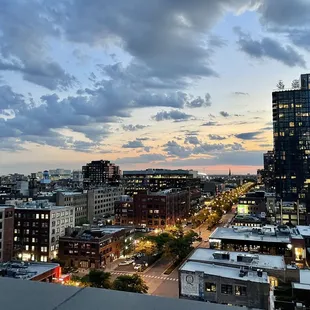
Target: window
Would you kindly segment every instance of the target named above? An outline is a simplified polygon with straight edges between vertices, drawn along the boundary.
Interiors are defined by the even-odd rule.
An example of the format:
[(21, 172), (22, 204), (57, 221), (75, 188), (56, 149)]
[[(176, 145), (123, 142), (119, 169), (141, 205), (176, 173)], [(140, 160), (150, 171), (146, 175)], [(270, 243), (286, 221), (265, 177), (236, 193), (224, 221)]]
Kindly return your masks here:
[(30, 234), (30, 230), (28, 229), (26, 229), (25, 232), (26, 236), (28, 234)]
[(205, 282), (205, 291), (208, 292), (216, 292), (216, 285), (215, 283), (211, 283), (207, 282), (206, 284)]
[(55, 219), (56, 215), (55, 213), (52, 213), (52, 219)]
[(223, 294), (232, 295), (232, 285), (230, 285), (222, 284), (221, 287), (221, 293)]
[(36, 243), (37, 242), (36, 238), (32, 238), (32, 243)]
[(48, 247), (45, 246), (41, 247), (41, 252), (47, 252), (47, 248)]
[(47, 256), (41, 256), (40, 261), (43, 262), (47, 262)]
[(247, 287), (243, 286), (235, 286), (235, 295), (238, 296), (247, 296)]
[(29, 245), (25, 245), (25, 250), (28, 251), (29, 249)]
[(31, 249), (33, 251), (35, 251), (35, 246), (32, 246)]
[(60, 225), (60, 220), (57, 220), (57, 225)]
[(52, 234), (55, 234), (55, 229), (52, 229)]
[(45, 219), (49, 219), (49, 214), (45, 214)]
[(39, 219), (40, 218), (40, 214), (36, 214), (36, 219)]

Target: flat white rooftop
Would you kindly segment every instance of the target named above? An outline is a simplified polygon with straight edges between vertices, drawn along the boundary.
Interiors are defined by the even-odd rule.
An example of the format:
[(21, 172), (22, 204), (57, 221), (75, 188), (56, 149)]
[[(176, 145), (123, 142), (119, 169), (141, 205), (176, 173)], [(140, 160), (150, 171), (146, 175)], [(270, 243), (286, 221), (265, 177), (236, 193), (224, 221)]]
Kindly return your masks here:
[(209, 239), (216, 239), (237, 240), (245, 240), (265, 243), (267, 242), (274, 243), (278, 243), (289, 244), (290, 242), (290, 237), (285, 235), (283, 236), (275, 235), (277, 236), (269, 235), (262, 235), (248, 231), (244, 230), (243, 232), (241, 229), (238, 231), (232, 228), (219, 227), (210, 235)]
[(301, 269), (300, 272), (300, 283), (310, 285), (310, 270), (305, 269)]
[(300, 225), (296, 226), (296, 227), (302, 236), (310, 237), (310, 226), (303, 226)]
[(231, 265), (242, 266), (252, 266), (258, 268), (271, 269), (284, 270), (286, 265), (285, 264), (283, 256), (264, 255), (260, 254), (247, 254), (248, 255), (252, 255), (255, 257), (257, 257), (250, 262), (252, 263), (240, 262), (237, 261), (237, 255), (245, 255), (245, 252), (230, 252), (224, 251), (230, 254), (230, 260), (220, 259), (215, 259), (213, 255), (214, 253), (225, 252), (213, 249), (197, 248), (193, 254), (188, 258), (188, 261), (197, 261), (209, 263), (226, 263)]
[(248, 281), (262, 283), (269, 283), (268, 277), (266, 272), (263, 272), (262, 277), (258, 277), (256, 271), (249, 271), (248, 274), (243, 277), (238, 276), (240, 271), (239, 268), (231, 267), (225, 267), (212, 264), (200, 263), (199, 262), (187, 261), (180, 269), (181, 272), (197, 272), (195, 271), (203, 272), (207, 275), (212, 275), (230, 279), (236, 279), (242, 281)]
[[(39, 275), (52, 270), (55, 268), (59, 267), (59, 264), (55, 263), (31, 263), (24, 265), (24, 268), (18, 268), (18, 261), (17, 263), (11, 262), (7, 263), (1, 263), (0, 266), (0, 270), (5, 269), (13, 271), (16, 271), (16, 275), (20, 278), (22, 279), (29, 280)], [(12, 268), (10, 266), (16, 266)]]

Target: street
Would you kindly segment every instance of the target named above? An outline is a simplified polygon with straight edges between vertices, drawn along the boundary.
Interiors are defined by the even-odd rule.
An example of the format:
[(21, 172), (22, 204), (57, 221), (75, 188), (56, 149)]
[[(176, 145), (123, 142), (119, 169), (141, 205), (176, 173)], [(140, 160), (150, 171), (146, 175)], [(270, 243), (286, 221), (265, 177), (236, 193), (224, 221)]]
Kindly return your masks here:
[[(169, 275), (165, 275), (164, 272), (169, 266), (172, 262), (166, 258), (161, 258), (151, 266), (144, 271), (139, 273), (149, 287), (148, 294), (153, 295), (167, 297), (171, 297), (178, 298), (178, 267)], [(207, 248), (209, 247), (209, 242), (207, 241), (212, 231), (207, 230), (207, 224), (203, 223), (202, 225), (193, 230), (202, 237), (202, 242), (196, 242), (192, 245), (196, 248), (198, 247)], [(110, 272), (112, 276), (112, 280), (121, 275), (125, 275), (132, 274), (136, 273), (131, 264), (126, 266), (119, 266)], [(222, 223), (216, 226), (223, 226), (231, 221), (235, 214), (233, 208), (232, 212), (226, 214), (222, 216)], [(190, 231), (190, 228), (185, 229)]]

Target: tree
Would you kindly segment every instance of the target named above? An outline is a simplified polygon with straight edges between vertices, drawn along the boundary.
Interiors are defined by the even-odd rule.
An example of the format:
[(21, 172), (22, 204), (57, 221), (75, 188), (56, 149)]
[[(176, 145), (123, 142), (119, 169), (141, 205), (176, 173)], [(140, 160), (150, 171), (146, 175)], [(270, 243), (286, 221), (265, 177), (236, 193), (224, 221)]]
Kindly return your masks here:
[(114, 290), (131, 292), (144, 294), (148, 292), (148, 287), (140, 276), (136, 274), (132, 275), (124, 275), (117, 277), (113, 283), (112, 287)]
[(285, 86), (282, 80), (279, 80), (278, 85), (277, 83), (277, 87), (279, 90), (283, 90), (285, 87)]
[(298, 79), (294, 79), (292, 82), (291, 87), (294, 89), (299, 89), (300, 88), (300, 84)]
[(193, 249), (192, 244), (198, 236), (198, 234), (193, 231), (190, 231), (182, 237), (173, 239), (165, 245), (165, 254), (166, 256), (180, 260), (184, 259), (192, 250)]
[(91, 270), (88, 275), (84, 276), (81, 281), (84, 283), (89, 283), (90, 288), (91, 287), (102, 288), (108, 289), (111, 288), (110, 277), (111, 279), (111, 274), (100, 270)]
[(158, 251), (156, 243), (153, 241), (148, 240), (144, 239), (145, 240), (140, 240), (139, 243), (136, 244), (135, 248), (135, 252), (138, 253), (143, 253), (148, 256), (149, 256), (157, 252)]
[(146, 237), (146, 240), (148, 240), (152, 242), (156, 243), (158, 251), (161, 252), (162, 252), (165, 245), (166, 244), (173, 239), (173, 236), (170, 234), (166, 232), (163, 233), (156, 236), (150, 236)]

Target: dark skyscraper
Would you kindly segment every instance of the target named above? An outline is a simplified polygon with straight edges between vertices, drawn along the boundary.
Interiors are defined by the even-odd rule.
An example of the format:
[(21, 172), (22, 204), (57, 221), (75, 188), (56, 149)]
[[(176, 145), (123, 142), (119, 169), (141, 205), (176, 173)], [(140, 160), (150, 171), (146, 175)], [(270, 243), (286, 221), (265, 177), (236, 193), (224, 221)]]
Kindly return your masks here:
[(305, 200), (308, 190), (308, 185), (310, 181), (310, 86), (310, 74), (302, 74), (300, 81), (300, 87), (288, 90), (281, 89), (272, 93), (273, 109), (274, 145), (275, 167), (276, 191), (276, 197), (288, 201), (295, 201), (298, 199)]
[(97, 161), (93, 161), (89, 163), (82, 167), (82, 171), (84, 180), (84, 187), (88, 188), (93, 187), (101, 186), (109, 184), (110, 185), (114, 185), (119, 184), (121, 174), (120, 167), (109, 161), (99, 160)]

